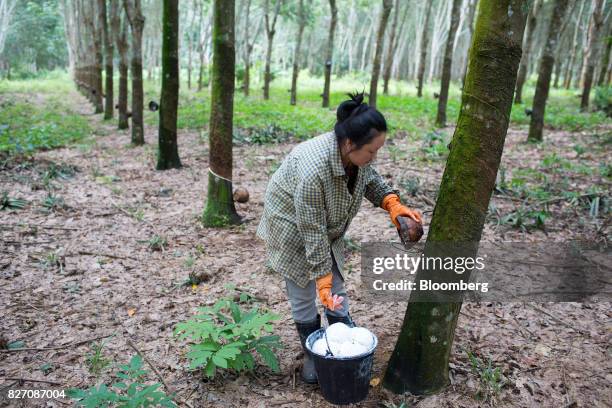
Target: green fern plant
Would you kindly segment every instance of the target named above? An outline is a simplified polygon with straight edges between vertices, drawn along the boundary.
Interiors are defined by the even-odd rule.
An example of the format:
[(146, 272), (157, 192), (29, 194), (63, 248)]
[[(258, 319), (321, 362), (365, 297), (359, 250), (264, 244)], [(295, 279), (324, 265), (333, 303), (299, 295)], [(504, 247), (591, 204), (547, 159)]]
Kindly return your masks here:
[(190, 369), (203, 369), (206, 376), (210, 378), (215, 376), (217, 368), (235, 370), (236, 372), (251, 371), (256, 363), (254, 355), (258, 354), (266, 365), (275, 372), (279, 372), (279, 364), (274, 350), (282, 347), (279, 336), (267, 334), (273, 332), (272, 321), (278, 319), (279, 315), (267, 312), (259, 313), (257, 305), (248, 311), (241, 310), (239, 304), (228, 298), (222, 298), (211, 307), (203, 307), (198, 309), (198, 314), (188, 321), (177, 324), (174, 331), (180, 340), (190, 338), (193, 342), (187, 355), (190, 362)]
[(67, 390), (67, 395), (71, 398), (76, 400), (76, 406), (88, 408), (97, 408), (113, 406), (118, 408), (163, 407), (176, 407), (176, 405), (168, 395), (157, 389), (161, 386), (160, 382), (150, 385), (143, 384), (144, 379), (148, 373), (147, 371), (142, 369), (142, 358), (138, 355), (134, 355), (129, 364), (119, 366), (120, 370), (116, 375), (121, 379), (109, 387), (105, 384), (101, 384), (97, 387), (91, 387), (85, 390), (72, 388)]

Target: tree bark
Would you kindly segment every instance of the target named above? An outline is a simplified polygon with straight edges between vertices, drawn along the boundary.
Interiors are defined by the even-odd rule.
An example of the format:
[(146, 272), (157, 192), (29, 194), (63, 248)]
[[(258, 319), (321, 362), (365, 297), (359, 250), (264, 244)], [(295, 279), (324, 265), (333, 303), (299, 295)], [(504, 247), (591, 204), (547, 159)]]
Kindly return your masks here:
[(135, 145), (141, 145), (145, 143), (144, 134), (143, 111), (143, 100), (144, 96), (143, 92), (142, 65), (142, 35), (145, 22), (145, 18), (142, 13), (141, 0), (125, 0), (125, 10), (130, 24), (132, 35), (132, 55), (131, 63), (132, 85), (132, 135), (131, 142)]
[(119, 0), (110, 0), (111, 10), (111, 28), (117, 48), (119, 56), (119, 84), (118, 91), (119, 91), (117, 108), (118, 110), (118, 129), (127, 129), (129, 125), (127, 113), (128, 95), (128, 48), (127, 35), (128, 27), (126, 18), (121, 19), (121, 14)]
[(102, 75), (101, 73), (103, 60), (101, 46), (100, 32), (96, 23), (99, 18), (98, 8), (96, 2), (87, 3), (88, 11), (83, 10), (83, 20), (87, 30), (87, 35), (91, 38), (89, 43), (91, 47), (88, 52), (91, 57), (91, 61), (86, 63), (87, 78), (86, 83), (89, 99), (94, 106), (95, 113), (102, 113), (104, 109), (102, 94)]
[(329, 107), (330, 101), (330, 86), (332, 67), (333, 48), (334, 38), (337, 21), (337, 13), (336, 0), (329, 0), (331, 14), (328, 38), (324, 65), (324, 87), (322, 95), (322, 107)]
[(593, 81), (593, 77), (601, 41), (600, 40), (603, 24), (604, 17), (603, 13), (604, 5), (604, 0), (593, 0), (592, 7), (593, 12), (591, 18), (591, 23), (589, 27), (589, 42), (584, 54), (584, 58), (582, 78), (583, 88), (581, 99), (581, 111), (585, 112), (588, 110), (590, 94)]
[(610, 55), (612, 47), (612, 25), (607, 37), (605, 39), (605, 49), (601, 63), (601, 67), (597, 83), (597, 86), (606, 86), (606, 81), (607, 73), (610, 59)]
[(550, 87), (550, 82), (555, 61), (555, 53), (560, 34), (560, 31), (557, 29), (560, 25), (567, 8), (568, 0), (555, 0), (551, 19), (546, 36), (546, 42), (540, 62), (538, 77), (533, 103), (530, 126), (528, 137), (528, 142), (542, 142), (545, 108)]
[(191, 22), (188, 29), (188, 63), (187, 67), (188, 75), (188, 89), (193, 88), (191, 83), (193, 64), (192, 65), (193, 46), (194, 41), (193, 37), (194, 35), (193, 31), (194, 31), (195, 16), (197, 12), (198, 4), (198, 0), (193, 0), (192, 9), (192, 15)]
[(573, 75), (573, 69), (575, 62), (577, 52), (578, 44), (578, 34), (580, 30), (581, 26), (582, 16), (586, 0), (582, 0), (581, 3), (580, 10), (578, 14), (573, 36), (571, 53), (570, 54), (570, 58), (565, 70), (564, 79), (564, 87), (568, 90), (571, 86), (571, 82)]
[[(473, 35), (474, 27), (474, 22), (477, 4), (479, 0), (470, 0), (468, 7), (467, 25), (469, 32), (469, 36), (470, 42)], [(464, 68), (461, 81), (462, 81), (461, 85), (461, 89), (463, 89), (467, 72), (468, 63), (469, 59), (469, 54), (466, 59), (465, 67)], [(468, 47), (468, 55), (471, 47)]]
[(454, 46), (455, 38), (459, 20), (459, 13), (461, 5), (461, 0), (453, 0), (451, 12), (451, 19), (450, 24), (444, 57), (441, 80), (441, 89), (439, 95), (437, 117), (436, 122), (439, 127), (446, 127), (446, 111), (451, 73)]
[[(433, 215), (425, 249), (425, 256), (430, 256), (433, 244), (443, 242), (477, 244), (480, 240), (502, 154), (510, 116), (517, 71), (521, 54), (521, 44), (527, 13), (527, 0), (481, 0), (462, 99), (462, 104)], [(461, 302), (418, 302), (419, 291), (411, 294), (398, 339), (384, 375), (383, 386), (397, 393), (429, 394), (437, 392), (449, 383), (448, 366), (455, 330), (461, 306)], [(415, 279), (437, 279), (442, 273), (427, 270), (426, 277), (420, 269)]]
[(420, 55), (418, 71), (417, 78), (418, 82), (417, 89), (417, 96), (422, 98), (422, 91), (425, 68), (426, 61), (427, 57), (428, 41), (428, 29), (431, 11), (432, 3), (433, 2), (429, 1), (426, 6), (426, 14), (422, 32), (421, 50)]
[(100, 12), (100, 17), (103, 30), (103, 35), (105, 54), (105, 96), (104, 119), (113, 119), (114, 103), (113, 76), (113, 68), (114, 48), (112, 39), (109, 30), (107, 14), (106, 0), (98, 0)]
[(265, 66), (263, 94), (265, 100), (269, 99), (269, 95), (271, 78), (271, 61), (273, 41), (275, 33), (275, 28), (281, 4), (283, 0), (276, 0), (274, 14), (271, 25), (269, 19), (269, 0), (265, 0), (265, 13), (264, 17), (265, 21), (265, 26), (267, 37), (267, 45)]
[(522, 91), (527, 76), (530, 52), (532, 45), (535, 31), (537, 26), (538, 20), (537, 14), (541, 11), (541, 0), (535, 0), (530, 11), (526, 30), (527, 32), (522, 48), (523, 52), (521, 62), (519, 68), (517, 79), (514, 103), (517, 104), (522, 104)]
[[(390, 80), (393, 62), (393, 58), (397, 48), (397, 36), (400, 7), (400, 3), (399, 0), (396, 0), (393, 13), (394, 13), (393, 22), (391, 28), (390, 36), (385, 59), (383, 75), (383, 94), (388, 95), (388, 85)], [(402, 18), (402, 24), (403, 26), (407, 11), (410, 7), (405, 7), (404, 12)]]
[(393, 5), (391, 0), (383, 0), (381, 16), (377, 36), (376, 47), (372, 69), (372, 75), (370, 84), (369, 105), (373, 107), (376, 107), (378, 81), (380, 73), (381, 58), (384, 47), (384, 36), (390, 13)]
[(180, 81), (179, 60), (179, 0), (163, 0), (162, 47), (162, 73), (161, 96), (159, 111), (159, 142), (157, 170), (164, 170), (174, 168), (180, 168), (181, 164), (178, 152), (177, 135), (177, 113)]
[(297, 99), (297, 82), (299, 71), (299, 58), (304, 28), (306, 23), (306, 16), (304, 8), (304, 0), (299, 0), (299, 24), (296, 44), (293, 61), (292, 76), (292, 81), (290, 95), (290, 105), (296, 105)]
[(212, 85), (209, 141), (210, 145), (209, 154), (208, 197), (202, 219), (204, 226), (217, 226), (240, 223), (240, 218), (236, 212), (232, 194), (232, 170), (233, 166), (232, 149), (233, 121), (233, 106), (235, 74), (234, 4), (234, 0), (214, 0), (212, 42), (213, 40)]

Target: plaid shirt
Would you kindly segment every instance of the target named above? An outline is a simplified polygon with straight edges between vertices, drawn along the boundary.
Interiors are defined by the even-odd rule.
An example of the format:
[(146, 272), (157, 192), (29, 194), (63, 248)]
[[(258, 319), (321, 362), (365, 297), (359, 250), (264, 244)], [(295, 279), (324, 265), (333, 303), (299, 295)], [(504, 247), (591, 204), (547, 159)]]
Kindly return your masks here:
[(302, 287), (306, 286), (310, 280), (326, 275), (332, 271), (332, 252), (343, 278), (344, 252), (344, 242), (342, 238), (359, 209), (363, 196), (379, 208), (385, 195), (395, 193), (399, 195), (399, 191), (391, 188), (369, 164), (359, 168), (352, 196), (348, 191), (347, 182), (348, 178), (343, 167), (335, 133), (330, 132), (298, 144), (285, 158), (270, 180), (266, 190), (263, 215), (256, 234), (266, 242), (267, 254), (267, 266)]

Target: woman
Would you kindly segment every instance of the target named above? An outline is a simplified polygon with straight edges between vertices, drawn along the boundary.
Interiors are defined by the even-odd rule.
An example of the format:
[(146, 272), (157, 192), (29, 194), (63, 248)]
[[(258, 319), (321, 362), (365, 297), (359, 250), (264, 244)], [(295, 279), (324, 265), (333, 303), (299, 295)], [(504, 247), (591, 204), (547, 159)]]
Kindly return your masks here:
[(284, 277), (293, 317), (305, 355), (301, 376), (307, 383), (317, 383), (313, 360), (304, 345), (307, 336), (321, 327), (316, 304), (317, 293), (330, 325), (339, 321), (354, 327), (349, 311), (349, 302), (344, 285), (343, 266), (343, 237), (358, 209), (364, 196), (376, 206), (388, 210), (393, 223), (400, 229), (398, 217), (407, 216), (421, 224), (421, 214), (402, 205), (397, 190), (391, 188), (370, 165), (384, 143), (387, 130), (386, 120), (380, 112), (364, 103), (362, 94), (349, 94), (351, 99), (343, 102), (337, 109), (337, 121), (334, 130), (299, 144), (288, 154), (269, 182), (265, 197), (263, 215), (256, 234), (266, 242), (269, 267)]

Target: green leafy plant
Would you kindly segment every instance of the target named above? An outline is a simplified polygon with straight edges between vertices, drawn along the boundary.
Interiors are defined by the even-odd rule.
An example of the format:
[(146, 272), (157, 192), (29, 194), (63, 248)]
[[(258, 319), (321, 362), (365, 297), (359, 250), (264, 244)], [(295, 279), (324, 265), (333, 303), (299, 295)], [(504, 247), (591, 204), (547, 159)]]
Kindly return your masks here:
[(168, 395), (162, 391), (157, 390), (161, 385), (159, 382), (151, 385), (144, 384), (144, 380), (148, 372), (142, 369), (142, 360), (140, 356), (134, 355), (129, 364), (119, 366), (120, 370), (116, 375), (121, 379), (109, 387), (105, 384), (101, 384), (97, 387), (92, 387), (86, 390), (74, 388), (67, 390), (67, 395), (71, 398), (76, 400), (76, 405), (81, 407), (92, 408), (115, 406), (120, 408), (137, 407), (176, 407), (176, 405)]
[[(210, 378), (215, 376), (217, 368), (229, 369), (237, 372), (250, 371), (254, 368), (256, 362), (254, 356), (256, 352), (266, 365), (276, 372), (279, 372), (279, 362), (273, 350), (282, 347), (279, 340), (279, 336), (266, 334), (274, 331), (271, 322), (281, 316), (267, 312), (259, 313), (257, 305), (248, 311), (241, 310), (239, 304), (228, 298), (222, 298), (211, 307), (203, 307), (198, 309), (199, 313), (193, 319), (177, 324), (175, 334), (181, 340), (189, 338), (193, 341), (187, 356), (190, 361), (190, 369), (202, 368), (206, 376)], [(241, 299), (247, 300), (245, 295), (241, 293)]]
[(499, 367), (493, 367), (490, 357), (485, 365), (483, 360), (479, 358), (469, 351), (465, 351), (470, 361), (472, 373), (479, 379), (480, 385), (476, 396), (486, 402), (494, 400), (499, 394), (506, 382), (502, 375), (501, 368)]
[(520, 229), (525, 232), (531, 229), (544, 229), (546, 220), (550, 217), (550, 213), (546, 209), (536, 210), (530, 209), (524, 206), (519, 206), (515, 211), (500, 217), (498, 215), (498, 225), (510, 225), (511, 227)]
[(91, 353), (87, 355), (86, 362), (87, 367), (90, 373), (98, 377), (102, 372), (106, 368), (111, 364), (111, 360), (105, 357), (103, 350), (105, 345), (103, 341), (92, 345)]
[(62, 197), (53, 195), (54, 194), (49, 193), (45, 199), (42, 204), (43, 207), (49, 211), (52, 211), (66, 208), (66, 206), (63, 198)]
[(608, 86), (602, 86), (595, 89), (594, 103), (596, 110), (604, 112), (608, 117), (612, 117), (612, 88)]
[(0, 198), (0, 210), (11, 209), (23, 209), (27, 203), (27, 201), (22, 199), (9, 197), (8, 192), (3, 192)]
[(151, 239), (144, 241), (138, 241), (141, 242), (145, 242), (147, 243), (150, 250), (155, 251), (164, 251), (166, 246), (167, 246), (167, 240), (163, 237), (158, 235), (154, 235)]

